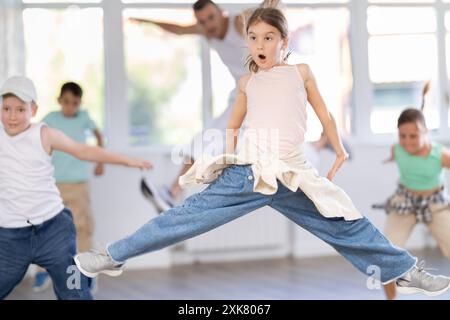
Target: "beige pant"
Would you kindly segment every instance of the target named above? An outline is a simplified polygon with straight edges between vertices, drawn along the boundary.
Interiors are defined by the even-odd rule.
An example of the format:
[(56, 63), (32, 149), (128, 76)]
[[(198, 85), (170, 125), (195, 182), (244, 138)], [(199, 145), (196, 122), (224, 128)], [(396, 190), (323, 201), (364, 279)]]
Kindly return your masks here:
[(77, 251), (80, 252), (89, 250), (92, 246), (92, 238), (94, 227), (93, 218), (91, 213), (89, 188), (88, 183), (58, 183), (57, 186), (60, 192), (64, 205), (72, 211), (77, 234)]
[[(432, 213), (432, 221), (427, 224), (429, 230), (435, 239), (443, 254), (448, 258), (450, 258), (450, 208), (446, 205), (433, 204), (429, 206)], [(389, 240), (394, 244), (400, 247), (404, 247), (417, 222), (416, 218), (414, 213), (404, 214), (399, 214), (395, 212), (392, 212), (387, 215), (387, 219), (385, 225), (384, 233)], [(397, 196), (391, 201), (402, 201), (401, 196)]]

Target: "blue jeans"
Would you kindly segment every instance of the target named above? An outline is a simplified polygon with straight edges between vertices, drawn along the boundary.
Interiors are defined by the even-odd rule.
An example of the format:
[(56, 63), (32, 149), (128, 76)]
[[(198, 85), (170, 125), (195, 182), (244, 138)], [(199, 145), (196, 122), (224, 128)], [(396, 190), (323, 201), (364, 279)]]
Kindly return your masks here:
[(65, 209), (53, 218), (38, 225), (21, 228), (0, 228), (0, 299), (4, 299), (23, 278), (30, 264), (36, 264), (48, 271), (52, 280), (54, 291), (58, 299), (92, 299), (88, 286), (88, 278), (84, 276), (77, 270), (73, 261), (73, 257), (76, 253), (76, 233), (71, 212)]
[(277, 210), (297, 224), (329, 244), (358, 269), (362, 272), (366, 273), (378, 267), (380, 280), (384, 283), (395, 279), (407, 272), (415, 265), (417, 259), (413, 257), (406, 251), (395, 246), (365, 217), (357, 220), (347, 221), (342, 218), (326, 218), (320, 214), (312, 201), (301, 191), (293, 192), (279, 183), (277, 193), (269, 196), (253, 192), (253, 179), (251, 166), (232, 166), (225, 169), (218, 179), (201, 192), (193, 195), (186, 199), (184, 203), (165, 212), (159, 216), (151, 220), (131, 235), (108, 246), (107, 251), (115, 262), (122, 262), (133, 257), (162, 248), (206, 232), (255, 210), (267, 205)]

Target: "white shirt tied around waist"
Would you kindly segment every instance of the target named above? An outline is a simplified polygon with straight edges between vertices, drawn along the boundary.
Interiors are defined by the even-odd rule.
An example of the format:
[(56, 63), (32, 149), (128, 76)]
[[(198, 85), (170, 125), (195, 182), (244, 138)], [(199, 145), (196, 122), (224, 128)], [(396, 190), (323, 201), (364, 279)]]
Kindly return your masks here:
[(192, 167), (185, 174), (179, 178), (179, 183), (183, 188), (201, 184), (209, 184), (218, 178), (224, 168), (234, 165), (251, 165), (254, 177), (254, 184), (253, 191), (268, 195), (276, 194), (278, 188), (277, 179), (289, 190), (296, 192), (299, 188), (314, 203), (320, 213), (327, 218), (336, 217), (342, 217), (346, 220), (355, 220), (363, 217), (356, 208), (348, 195), (339, 187), (324, 177), (320, 176), (315, 168), (307, 160), (301, 147), (295, 149), (291, 152), (280, 156), (255, 152), (255, 148), (249, 143), (244, 143), (243, 147), (238, 154), (224, 154), (213, 157), (205, 155), (196, 161)]
[(62, 211), (64, 207), (53, 177), (53, 167), (51, 163), (51, 156), (47, 154), (42, 145), (41, 136), (42, 123), (33, 124), (25, 131), (15, 136), (9, 136), (0, 125), (0, 228), (20, 228), (40, 224), (52, 218)]

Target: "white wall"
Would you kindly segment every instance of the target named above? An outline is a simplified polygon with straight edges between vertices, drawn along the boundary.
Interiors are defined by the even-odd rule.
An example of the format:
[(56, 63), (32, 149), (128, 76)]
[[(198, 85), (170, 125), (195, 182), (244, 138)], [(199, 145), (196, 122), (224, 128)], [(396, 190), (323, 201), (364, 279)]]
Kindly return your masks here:
[[(155, 211), (140, 194), (139, 183), (141, 173), (137, 170), (119, 167), (107, 166), (105, 176), (101, 178), (93, 178), (91, 184), (92, 204), (96, 222), (95, 242), (103, 245), (128, 235), (150, 219), (156, 216)], [(334, 181), (345, 190), (353, 200), (357, 208), (377, 226), (382, 229), (385, 218), (384, 211), (370, 209), (372, 204), (382, 202), (394, 192), (398, 175), (396, 164), (381, 164), (389, 153), (389, 146), (360, 145), (353, 147), (354, 159), (344, 165)], [(269, 213), (270, 217), (267, 222), (269, 226), (275, 222), (279, 226), (283, 225), (287, 227), (278, 229), (280, 239), (285, 239), (287, 234), (292, 230), (294, 240), (292, 248), (285, 240), (280, 242), (284, 247), (272, 252), (275, 257), (290, 248), (294, 255), (299, 257), (336, 254), (332, 248), (300, 228), (290, 223), (282, 223), (285, 219), (281, 214), (277, 215)], [(155, 169), (151, 174), (156, 183), (166, 183), (172, 180), (178, 170), (176, 166), (171, 163), (169, 155), (165, 156), (142, 152), (133, 155), (150, 159), (155, 165)], [(129, 264), (129, 268), (158, 267), (167, 267), (173, 263), (171, 249), (165, 249), (131, 260)], [(421, 225), (416, 229), (407, 245), (408, 248), (419, 248), (425, 245), (425, 233)], [(334, 154), (329, 151), (322, 151), (318, 168), (323, 176), (334, 160)], [(234, 231), (231, 224), (219, 232), (212, 231), (205, 237), (196, 239), (195, 241), (211, 241), (213, 236), (224, 237), (224, 230)], [(230, 250), (221, 254), (219, 249), (213, 256), (213, 261), (230, 260)], [(247, 251), (245, 256), (268, 257), (252, 253)], [(234, 256), (238, 259), (244, 258), (242, 252), (236, 252)], [(252, 237), (252, 233), (248, 232), (248, 237)], [(252, 239), (248, 238), (248, 243), (252, 243)], [(243, 217), (242, 224), (246, 222)], [(264, 210), (273, 210), (269, 208)]]

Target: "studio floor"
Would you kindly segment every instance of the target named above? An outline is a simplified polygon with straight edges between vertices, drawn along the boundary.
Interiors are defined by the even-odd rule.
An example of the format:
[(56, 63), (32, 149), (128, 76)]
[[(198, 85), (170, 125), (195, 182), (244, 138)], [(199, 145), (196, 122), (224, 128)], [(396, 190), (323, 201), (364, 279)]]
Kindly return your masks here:
[[(156, 269), (136, 271), (132, 270), (124, 272), (120, 277), (114, 278), (100, 275), (98, 291), (94, 294), (95, 299), (108, 300), (112, 299), (129, 300), (153, 299), (157, 300), (186, 299), (223, 299), (227, 300), (236, 299), (272, 299), (301, 300), (320, 299), (371, 300), (384, 299), (383, 291), (378, 289), (369, 290), (366, 285), (367, 277), (360, 273), (340, 256), (295, 259), (289, 258), (270, 260), (228, 263), (199, 264), (173, 267), (168, 269)], [(436, 269), (433, 273), (450, 275), (450, 261), (443, 257), (438, 250), (428, 249), (412, 252), (418, 257), (427, 261), (426, 267)], [(56, 299), (51, 289), (36, 294), (30, 289), (33, 281), (27, 277), (7, 298), (11, 300), (24, 299)], [(432, 298), (420, 295), (399, 296), (399, 299), (425, 299), (450, 300), (450, 291), (445, 294)]]

